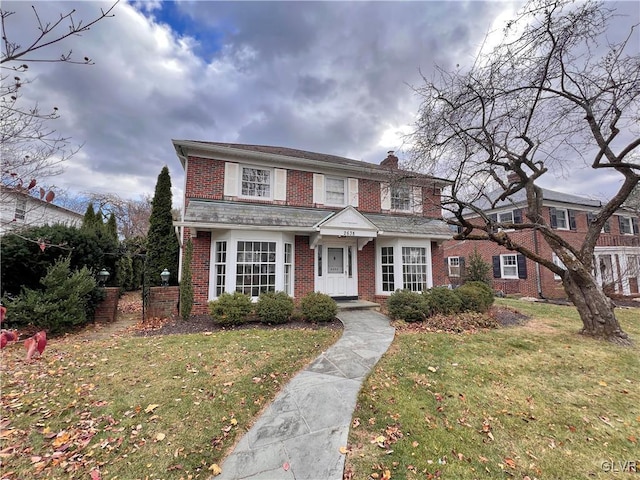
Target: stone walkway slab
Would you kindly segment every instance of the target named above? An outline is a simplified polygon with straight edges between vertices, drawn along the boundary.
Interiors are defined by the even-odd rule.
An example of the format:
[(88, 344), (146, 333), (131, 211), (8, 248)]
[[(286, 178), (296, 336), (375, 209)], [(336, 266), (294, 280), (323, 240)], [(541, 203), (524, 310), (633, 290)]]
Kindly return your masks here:
[(337, 315), (344, 325), (343, 335), (338, 341), (289, 382), (237, 445), (222, 465), (222, 473), (215, 480), (238, 480), (242, 479), (263, 480), (305, 480), (342, 480), (346, 455), (340, 453), (340, 448), (347, 445), (348, 434), (359, 391), (364, 379), (388, 348), (394, 337), (394, 330), (385, 316), (372, 310), (341, 310)]

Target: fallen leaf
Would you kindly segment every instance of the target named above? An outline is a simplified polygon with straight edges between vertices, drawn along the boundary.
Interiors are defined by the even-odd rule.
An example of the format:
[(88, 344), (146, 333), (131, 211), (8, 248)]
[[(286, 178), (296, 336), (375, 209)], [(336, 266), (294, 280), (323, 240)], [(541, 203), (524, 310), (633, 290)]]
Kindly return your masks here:
[(381, 480), (390, 480), (391, 478), (391, 473), (389, 469), (385, 470), (381, 478), (383, 479)]
[(215, 477), (216, 476), (220, 475), (222, 473), (222, 469), (220, 468), (218, 464), (212, 464), (209, 468), (209, 469)]
[(283, 465), (283, 469), (286, 471), (288, 471), (290, 468), (290, 464), (287, 462), (286, 461)]
[(436, 371), (437, 373), (438, 368), (430, 366), (429, 365), (428, 370), (435, 373)]
[(348, 450), (347, 447), (343, 446), (342, 445), (339, 449), (339, 452), (342, 454), (347, 454)]
[(94, 469), (90, 472), (91, 480), (101, 480), (101, 475), (99, 471)]
[(413, 447), (415, 448), (419, 446), (419, 443), (417, 441), (413, 441), (412, 444)]
[(513, 469), (517, 468), (516, 467), (516, 464), (514, 460), (510, 458), (505, 458), (504, 461), (507, 465)]
[(234, 418), (233, 417), (230, 421), (231, 425), (236, 426), (238, 423), (238, 421)]
[(630, 435), (630, 436), (626, 438), (631, 442), (635, 444), (636, 442), (637, 444), (637, 439), (634, 435)]
[(161, 441), (165, 439), (166, 435), (164, 433), (158, 432), (155, 437), (156, 441)]
[(145, 409), (145, 413), (149, 413), (154, 411), (154, 410), (160, 406), (159, 404), (149, 404)]
[(600, 381), (598, 382), (600, 386), (605, 386), (606, 388), (607, 384), (607, 383), (603, 381)]

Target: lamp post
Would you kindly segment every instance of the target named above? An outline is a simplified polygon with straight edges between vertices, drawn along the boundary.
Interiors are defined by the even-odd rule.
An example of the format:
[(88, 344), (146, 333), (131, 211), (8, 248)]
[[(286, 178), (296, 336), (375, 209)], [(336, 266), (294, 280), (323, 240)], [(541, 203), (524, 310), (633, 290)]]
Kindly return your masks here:
[(110, 273), (104, 268), (98, 272), (97, 277), (98, 275), (98, 280), (99, 286), (104, 287), (104, 286), (108, 279), (110, 275)]
[(161, 272), (160, 276), (162, 281), (162, 285), (164, 286), (168, 286), (169, 276), (170, 278), (170, 273), (166, 268)]

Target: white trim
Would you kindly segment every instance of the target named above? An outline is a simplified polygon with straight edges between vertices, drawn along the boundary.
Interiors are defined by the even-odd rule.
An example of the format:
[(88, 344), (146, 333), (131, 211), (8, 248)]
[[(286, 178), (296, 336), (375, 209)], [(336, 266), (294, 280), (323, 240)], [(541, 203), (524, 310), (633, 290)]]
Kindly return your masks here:
[(426, 289), (434, 287), (433, 280), (433, 263), (430, 238), (425, 240), (423, 236), (419, 239), (405, 239), (396, 237), (386, 239), (378, 238), (375, 248), (375, 287), (376, 295), (388, 296), (393, 292), (386, 292), (382, 290), (382, 276), (381, 249), (384, 247), (393, 247), (394, 264), (394, 291), (404, 287), (403, 276), (402, 247), (414, 247), (425, 248), (426, 262)]

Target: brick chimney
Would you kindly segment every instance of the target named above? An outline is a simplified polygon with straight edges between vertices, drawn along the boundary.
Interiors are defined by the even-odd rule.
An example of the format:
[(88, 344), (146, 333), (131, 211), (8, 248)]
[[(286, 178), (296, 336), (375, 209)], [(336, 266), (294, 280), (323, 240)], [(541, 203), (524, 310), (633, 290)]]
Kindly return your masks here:
[(394, 151), (388, 151), (388, 156), (381, 162), (381, 166), (393, 169), (398, 169), (398, 157), (394, 155)]

